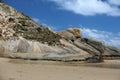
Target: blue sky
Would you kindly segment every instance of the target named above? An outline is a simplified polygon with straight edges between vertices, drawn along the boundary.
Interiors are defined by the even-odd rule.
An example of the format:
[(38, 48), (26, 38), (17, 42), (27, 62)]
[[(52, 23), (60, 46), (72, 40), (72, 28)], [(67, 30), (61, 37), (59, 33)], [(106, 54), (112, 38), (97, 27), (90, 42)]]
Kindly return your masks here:
[(83, 33), (83, 37), (88, 37), (98, 39), (105, 42), (105, 44), (109, 45), (113, 45), (119, 47), (120, 49), (120, 0), (4, 0), (7, 4), (12, 6), (13, 7), (17, 10), (29, 16), (37, 22), (41, 24), (42, 24), (46, 25), (50, 27), (55, 31), (59, 31), (64, 30), (70, 27), (74, 27), (81, 28), (81, 29)]

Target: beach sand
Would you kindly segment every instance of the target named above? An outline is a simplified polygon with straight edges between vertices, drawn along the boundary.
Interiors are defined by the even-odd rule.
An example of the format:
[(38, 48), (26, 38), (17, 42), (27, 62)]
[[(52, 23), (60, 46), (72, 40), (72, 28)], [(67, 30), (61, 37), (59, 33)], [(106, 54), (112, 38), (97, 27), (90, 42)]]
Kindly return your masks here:
[[(16, 59), (14, 59), (0, 58), (0, 80), (120, 80), (120, 60), (108, 60), (103, 63), (91, 63), (73, 62), (64, 62), (46, 61), (31, 61), (27, 60), (27, 61)], [(115, 67), (113, 65), (115, 65), (119, 67)], [(112, 66), (113, 67), (109, 67), (111, 64)], [(103, 66), (104, 65), (106, 66)]]

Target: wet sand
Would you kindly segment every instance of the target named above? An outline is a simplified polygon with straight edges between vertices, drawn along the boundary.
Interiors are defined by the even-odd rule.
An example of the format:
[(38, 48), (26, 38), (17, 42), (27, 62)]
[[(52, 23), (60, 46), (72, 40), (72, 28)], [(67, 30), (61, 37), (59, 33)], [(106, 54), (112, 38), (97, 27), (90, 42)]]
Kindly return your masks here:
[[(86, 64), (82, 62), (64, 62), (46, 61), (32, 61), (26, 60), (28, 61), (13, 59), (0, 58), (0, 80), (120, 80), (120, 60), (107, 60), (103, 63), (88, 63)], [(112, 64), (112, 68), (111, 66)]]

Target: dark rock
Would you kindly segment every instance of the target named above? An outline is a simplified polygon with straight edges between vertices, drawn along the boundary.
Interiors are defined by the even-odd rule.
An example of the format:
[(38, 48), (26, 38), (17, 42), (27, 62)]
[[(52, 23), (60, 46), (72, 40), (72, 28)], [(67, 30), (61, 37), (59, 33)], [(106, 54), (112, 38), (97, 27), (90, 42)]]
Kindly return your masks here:
[(97, 40), (93, 39), (84, 38), (83, 37), (82, 42), (84, 42), (93, 47), (98, 51), (101, 53), (99, 54), (95, 54), (98, 55), (98, 59), (102, 60), (103, 59), (102, 56), (104, 53), (105, 49), (105, 45), (103, 44), (104, 43)]
[(104, 57), (108, 57), (106, 56), (111, 57), (120, 57), (120, 49), (119, 49), (115, 47), (110, 46), (106, 46), (105, 51), (103, 55)]
[(103, 42), (98, 41), (98, 40), (86, 38), (84, 38), (83, 37), (82, 42), (84, 42), (93, 47), (101, 53), (104, 53), (105, 48), (105, 44), (104, 46)]
[(86, 62), (91, 63), (103, 62), (103, 60), (97, 58), (93, 56), (94, 57), (90, 57), (86, 58)]
[(78, 46), (77, 47), (86, 51), (92, 55), (95, 56), (99, 56), (101, 53), (97, 50), (95, 50), (97, 49), (92, 46), (84, 42), (81, 42), (81, 39), (78, 39), (74, 41), (74, 45)]

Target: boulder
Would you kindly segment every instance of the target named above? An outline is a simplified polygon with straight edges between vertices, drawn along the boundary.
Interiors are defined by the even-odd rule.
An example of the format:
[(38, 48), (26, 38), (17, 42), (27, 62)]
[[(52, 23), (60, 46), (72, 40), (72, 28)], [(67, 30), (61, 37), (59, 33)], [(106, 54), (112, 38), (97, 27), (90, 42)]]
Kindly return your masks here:
[(65, 38), (64, 39), (73, 41), (78, 38), (81, 38), (82, 37), (82, 33), (81, 33), (80, 29), (74, 28), (69, 28), (69, 29), (64, 31), (58, 32), (56, 33), (59, 34), (61, 36), (63, 37), (61, 38)]
[(81, 38), (82, 36), (82, 31), (81, 33), (80, 29), (76, 28), (69, 28), (67, 31), (73, 34), (75, 36), (76, 40), (77, 38)]

